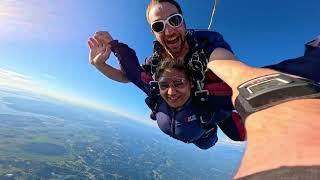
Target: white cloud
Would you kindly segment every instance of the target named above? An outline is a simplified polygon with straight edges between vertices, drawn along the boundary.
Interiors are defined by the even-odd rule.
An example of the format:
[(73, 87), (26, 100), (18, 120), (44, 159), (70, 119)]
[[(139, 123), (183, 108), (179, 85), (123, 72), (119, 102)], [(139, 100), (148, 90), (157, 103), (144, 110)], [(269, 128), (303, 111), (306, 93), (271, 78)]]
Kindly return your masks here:
[(90, 100), (84, 99), (70, 95), (60, 92), (56, 92), (44, 87), (42, 87), (40, 83), (34, 81), (30, 76), (20, 73), (5, 69), (0, 69), (0, 86), (3, 87), (13, 88), (25, 90), (33, 92), (37, 94), (52, 97), (60, 100), (67, 101), (71, 103), (87, 107), (89, 107), (104, 111), (113, 113), (116, 115), (124, 117), (153, 127), (156, 125), (151, 121), (143, 117), (138, 117), (119, 110), (113, 108), (109, 105), (97, 103)]
[(22, 87), (26, 86), (27, 87), (34, 86), (34, 84), (31, 77), (23, 74), (18, 73), (13, 71), (2, 69), (0, 69), (0, 84), (5, 86), (8, 85), (12, 85), (18, 87), (22, 86)]
[(0, 0), (0, 37), (2, 40), (21, 39), (54, 39), (65, 38), (65, 33), (71, 31), (72, 24), (72, 20), (68, 13), (70, 13), (70, 2), (63, 0), (57, 0), (53, 1), (47, 0), (30, 0), (26, 1), (14, 0)]

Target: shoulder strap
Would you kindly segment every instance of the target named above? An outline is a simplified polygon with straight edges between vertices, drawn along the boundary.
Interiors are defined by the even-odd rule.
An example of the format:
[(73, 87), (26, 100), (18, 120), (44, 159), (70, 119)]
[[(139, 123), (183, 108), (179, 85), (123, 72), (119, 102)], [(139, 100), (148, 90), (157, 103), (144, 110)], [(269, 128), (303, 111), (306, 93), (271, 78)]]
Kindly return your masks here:
[(153, 53), (151, 57), (148, 61), (144, 66), (144, 70), (145, 69), (147, 73), (150, 73), (153, 79), (153, 81), (150, 81), (149, 84), (150, 92), (149, 96), (145, 99), (145, 101), (148, 106), (152, 111), (150, 117), (152, 118), (150, 119), (156, 120), (155, 115), (158, 110), (159, 103), (161, 98), (159, 91), (158, 85), (156, 81), (154, 81), (154, 77), (153, 77), (156, 72), (158, 66), (159, 66), (161, 50), (162, 50), (162, 47), (158, 41), (154, 41), (154, 44)]

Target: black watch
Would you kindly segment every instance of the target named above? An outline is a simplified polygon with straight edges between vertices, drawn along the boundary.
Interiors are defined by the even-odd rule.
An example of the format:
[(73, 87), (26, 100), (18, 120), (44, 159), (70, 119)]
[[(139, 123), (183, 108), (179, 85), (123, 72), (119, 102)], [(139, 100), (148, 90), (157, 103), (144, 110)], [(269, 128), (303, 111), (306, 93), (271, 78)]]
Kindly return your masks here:
[(297, 99), (318, 98), (320, 97), (320, 84), (310, 80), (306, 79), (293, 77), (289, 75), (283, 74), (272, 74), (253, 79), (246, 82), (242, 84), (238, 87), (239, 95), (236, 99), (235, 104), (235, 108), (239, 113), (243, 120), (250, 114), (284, 102)]

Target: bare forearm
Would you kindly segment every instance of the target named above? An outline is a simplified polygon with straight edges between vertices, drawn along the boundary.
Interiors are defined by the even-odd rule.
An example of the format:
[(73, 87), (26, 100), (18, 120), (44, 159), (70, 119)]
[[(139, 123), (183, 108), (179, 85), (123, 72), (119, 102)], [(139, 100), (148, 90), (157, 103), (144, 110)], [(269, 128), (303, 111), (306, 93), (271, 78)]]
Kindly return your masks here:
[[(236, 177), (240, 177), (266, 170), (274, 169), (280, 166), (307, 165), (311, 165), (320, 164), (320, 158), (319, 154), (320, 150), (320, 132), (314, 130), (320, 128), (320, 123), (319, 121), (320, 113), (319, 109), (320, 105), (320, 99), (303, 99), (286, 102), (257, 112), (250, 115), (245, 119), (247, 134), (247, 148), (245, 153), (239, 170)], [(241, 84), (251, 79), (265, 75), (272, 74), (278, 72), (273, 70), (250, 67), (238, 61), (232, 61), (219, 60), (208, 63), (208, 67), (211, 69), (233, 89), (233, 103), (239, 94), (237, 87)]]
[(320, 159), (319, 155), (320, 149), (319, 145), (320, 143), (320, 133), (316, 130), (320, 128), (319, 119), (320, 115), (319, 111), (320, 101), (315, 99), (308, 99), (304, 100), (296, 100), (287, 102), (252, 114), (246, 120), (247, 139), (248, 141), (247, 147), (241, 165), (236, 177), (240, 177), (262, 171), (279, 168), (281, 166), (297, 166), (320, 165)]
[(128, 83), (129, 81), (126, 76), (124, 72), (119, 69), (117, 69), (105, 63), (101, 64), (99, 66), (95, 66), (99, 71), (109, 78), (115, 81), (123, 83)]

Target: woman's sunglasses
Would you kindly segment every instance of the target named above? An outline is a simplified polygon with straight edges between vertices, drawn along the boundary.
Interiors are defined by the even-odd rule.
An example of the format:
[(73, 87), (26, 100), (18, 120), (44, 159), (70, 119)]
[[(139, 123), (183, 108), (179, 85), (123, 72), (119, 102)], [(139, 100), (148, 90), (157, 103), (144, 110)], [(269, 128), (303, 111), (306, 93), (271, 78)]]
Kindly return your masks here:
[(180, 14), (174, 14), (170, 16), (165, 20), (158, 20), (152, 23), (151, 26), (151, 27), (153, 31), (158, 33), (162, 32), (165, 28), (165, 25), (168, 24), (172, 27), (177, 27), (181, 25), (183, 21), (183, 16)]
[(169, 87), (181, 89), (186, 87), (188, 83), (188, 82), (189, 81), (184, 78), (160, 78), (158, 82), (159, 88), (161, 90), (167, 90)]

